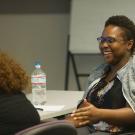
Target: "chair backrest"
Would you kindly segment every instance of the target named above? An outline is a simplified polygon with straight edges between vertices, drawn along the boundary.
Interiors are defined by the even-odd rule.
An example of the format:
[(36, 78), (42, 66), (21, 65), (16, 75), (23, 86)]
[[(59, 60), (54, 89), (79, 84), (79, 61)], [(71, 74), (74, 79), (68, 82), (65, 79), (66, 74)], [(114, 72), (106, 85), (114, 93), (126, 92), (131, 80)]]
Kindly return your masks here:
[(15, 135), (77, 135), (77, 132), (75, 127), (71, 124), (65, 120), (57, 120), (53, 121), (45, 123), (39, 124), (23, 130), (16, 133)]

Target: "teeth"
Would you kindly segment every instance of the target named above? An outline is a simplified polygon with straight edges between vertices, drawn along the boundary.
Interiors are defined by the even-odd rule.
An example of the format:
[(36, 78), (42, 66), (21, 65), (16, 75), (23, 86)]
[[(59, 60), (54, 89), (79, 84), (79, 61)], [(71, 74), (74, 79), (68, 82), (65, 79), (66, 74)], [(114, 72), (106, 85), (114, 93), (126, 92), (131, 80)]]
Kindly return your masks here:
[(111, 52), (102, 52), (105, 54), (111, 54)]

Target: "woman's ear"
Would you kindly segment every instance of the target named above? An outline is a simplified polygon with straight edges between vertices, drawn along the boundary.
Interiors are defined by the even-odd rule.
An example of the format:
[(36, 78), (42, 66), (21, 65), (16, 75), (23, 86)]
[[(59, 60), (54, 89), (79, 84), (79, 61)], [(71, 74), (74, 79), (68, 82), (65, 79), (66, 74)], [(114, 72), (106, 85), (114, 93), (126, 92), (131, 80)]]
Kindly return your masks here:
[(127, 49), (130, 50), (133, 48), (134, 40), (129, 40), (128, 43)]

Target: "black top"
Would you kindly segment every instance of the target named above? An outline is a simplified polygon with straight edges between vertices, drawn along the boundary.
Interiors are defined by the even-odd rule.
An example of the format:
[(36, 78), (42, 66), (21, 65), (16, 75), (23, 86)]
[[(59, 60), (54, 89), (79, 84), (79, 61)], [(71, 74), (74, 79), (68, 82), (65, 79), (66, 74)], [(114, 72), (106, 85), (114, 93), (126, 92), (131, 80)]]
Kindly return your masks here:
[(20, 92), (12, 94), (8, 94), (8, 95), (1, 91), (0, 92), (0, 135), (11, 135), (21, 130), (26, 128), (37, 124), (40, 123), (40, 118), (38, 113), (34, 107), (22, 92)]
[[(87, 96), (87, 100), (93, 104), (97, 107), (99, 108), (114, 109), (122, 108), (126, 106), (126, 100), (123, 95), (122, 88), (122, 84), (118, 78), (116, 77), (115, 76), (113, 86), (101, 97), (99, 99), (98, 94), (98, 92), (102, 90), (102, 88), (106, 86), (107, 84), (108, 83), (104, 81), (104, 78), (101, 79), (95, 86), (91, 88)], [(134, 124), (131, 124), (131, 125), (124, 127), (123, 128), (123, 132), (135, 130)]]
[[(114, 79), (114, 83), (112, 87), (104, 94), (102, 95), (104, 96), (98, 97), (98, 94), (97, 93), (102, 90), (102, 87), (105, 87), (107, 84), (108, 83), (104, 81), (104, 78), (100, 80), (96, 86), (90, 96), (88, 93), (88, 97), (87, 97), (89, 101), (97, 107), (102, 108), (113, 109), (111, 108), (116, 109), (121, 108), (126, 106), (126, 101), (123, 95), (122, 90), (122, 85), (120, 81), (116, 76)], [(92, 87), (91, 91), (93, 89)]]

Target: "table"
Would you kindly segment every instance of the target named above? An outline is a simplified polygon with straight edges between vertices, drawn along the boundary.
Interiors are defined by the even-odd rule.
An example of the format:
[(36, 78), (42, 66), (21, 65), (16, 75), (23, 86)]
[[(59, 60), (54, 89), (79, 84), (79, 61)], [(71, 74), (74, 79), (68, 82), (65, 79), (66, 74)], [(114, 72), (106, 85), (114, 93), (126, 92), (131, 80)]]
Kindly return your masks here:
[[(63, 110), (57, 111), (44, 111), (38, 110), (38, 112), (40, 116), (41, 120), (43, 120), (59, 116), (67, 114), (72, 112), (76, 107), (79, 101), (83, 96), (84, 91), (75, 91), (67, 90), (69, 91), (61, 90), (47, 90), (47, 101), (45, 105), (63, 105), (65, 106), (61, 109)], [(29, 100), (32, 101), (32, 95), (31, 93), (26, 95)]]

